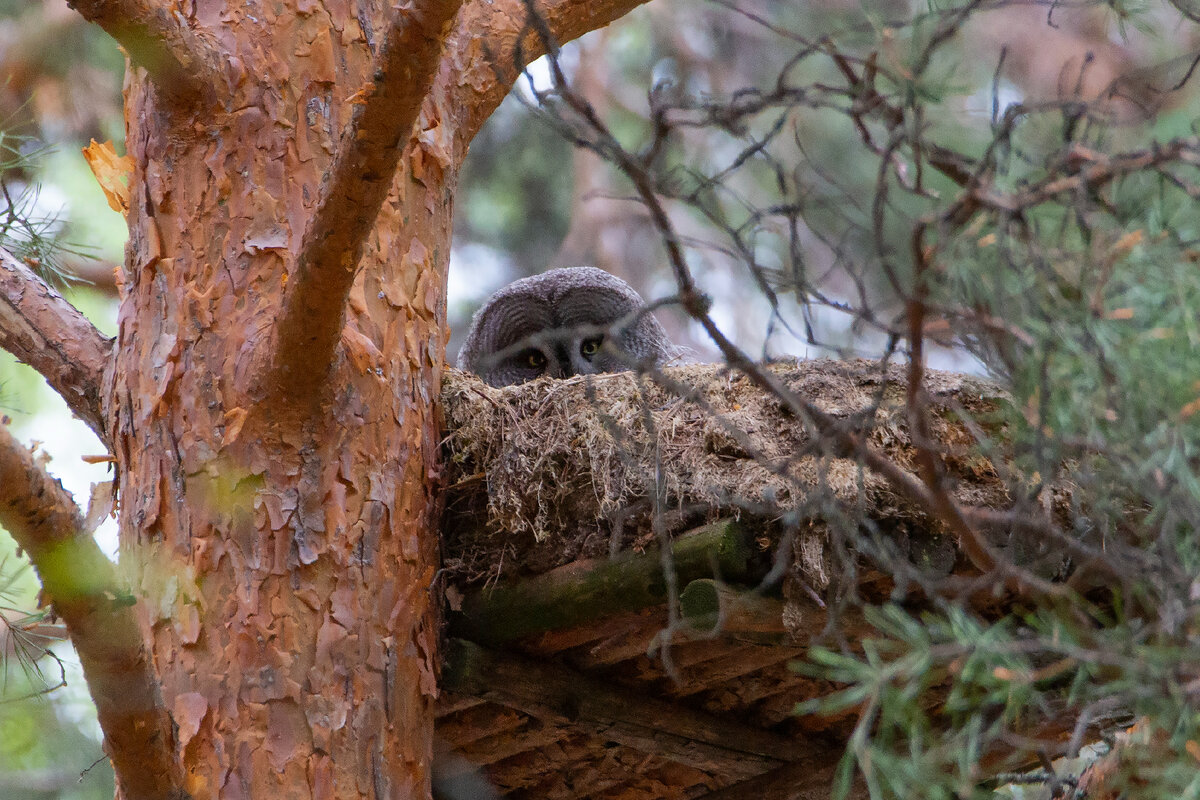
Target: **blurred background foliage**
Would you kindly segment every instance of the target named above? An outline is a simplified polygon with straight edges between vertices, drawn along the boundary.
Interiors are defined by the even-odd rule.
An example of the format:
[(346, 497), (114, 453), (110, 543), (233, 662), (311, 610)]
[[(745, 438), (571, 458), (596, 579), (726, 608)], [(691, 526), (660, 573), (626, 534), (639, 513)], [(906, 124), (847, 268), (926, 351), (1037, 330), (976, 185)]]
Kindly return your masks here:
[[(1127, 796), (1196, 796), (1197, 713), (1200, 529), (1196, 425), (1200, 402), (1200, 224), (1198, 220), (1196, 63), (1200, 28), (1171, 3), (944, 3), (655, 0), (616, 24), (565, 47), (557, 60), (570, 85), (557, 86), (546, 60), (537, 63), (476, 139), (460, 179), (449, 294), (452, 357), (473, 310), (495, 287), (554, 266), (594, 264), (624, 277), (648, 298), (667, 301), (659, 314), (673, 338), (707, 361), (717, 353), (701, 329), (669, 301), (677, 290), (658, 226), (636, 195), (639, 174), (661, 200), (715, 321), (734, 343), (757, 357), (901, 354), (913, 297), (923, 297), (924, 334), (931, 365), (991, 374), (1013, 393), (1006, 425), (1014, 498), (1037, 508), (1050, 486), (1070, 483), (1072, 508), (1051, 545), (1105, 578), (1078, 586), (1074, 604), (1054, 603), (1018, 618), (991, 619), (965, 602), (982, 586), (960, 587), (918, 613), (900, 597), (869, 613), (879, 635), (863, 652), (830, 646), (804, 668), (848, 687), (820, 706), (825, 713), (864, 707), (845, 767), (862, 769), (877, 797), (987, 797), (978, 766), (991, 747), (1033, 752), (1020, 731), (1065, 709), (1148, 719)], [(122, 57), (110, 40), (57, 1), (0, 0), (0, 240), (46, 272), (108, 333), (116, 323), (112, 265), (121, 259), (125, 224), (106, 205), (78, 151), (89, 139), (122, 141)], [(0, 710), (0, 796), (13, 799), (111, 797), (111, 779), (78, 672), (62, 643), (49, 655), (19, 659), (7, 644)], [(33, 374), (0, 353), (0, 411), (56, 458), (51, 467), (86, 504), (88, 482), (105, 479), (104, 468), (82, 468), (78, 454), (102, 450)], [(6, 538), (0, 540), (0, 638), (38, 609), (35, 583)], [(955, 685), (947, 707), (932, 710), (918, 701), (930, 685)], [(1052, 781), (1024, 796), (1075, 790)], [(569, 102), (582, 97), (592, 118)]]

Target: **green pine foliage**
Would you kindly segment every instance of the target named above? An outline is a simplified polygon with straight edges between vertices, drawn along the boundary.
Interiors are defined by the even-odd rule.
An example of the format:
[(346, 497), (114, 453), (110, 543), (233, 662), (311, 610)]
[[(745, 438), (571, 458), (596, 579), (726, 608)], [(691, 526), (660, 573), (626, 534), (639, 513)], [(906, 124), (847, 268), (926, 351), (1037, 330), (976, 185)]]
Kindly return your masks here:
[[(1195, 116), (1180, 134), (1181, 111), (1158, 125), (1148, 121), (1106, 125), (1071, 104), (1047, 104), (1038, 108), (1015, 108), (975, 134), (977, 143), (940, 138), (933, 132), (910, 135), (899, 150), (912, 168), (937, 146), (954, 149), (977, 178), (970, 186), (943, 190), (916, 215), (897, 202), (894, 231), (925, 224), (923, 273), (900, 237), (882, 251), (901, 265), (900, 297), (921, 281), (931, 310), (951, 321), (955, 335), (1012, 394), (1002, 422), (1004, 438), (979, 441), (980, 449), (1005, 466), (1015, 503), (1031, 508), (1050, 493), (1061, 500), (1053, 513), (1057, 534), (1039, 531), (1040, 545), (1058, 555), (1041, 574), (1061, 580), (1059, 594), (1019, 593), (985, 581), (968, 595), (897, 598), (897, 603), (863, 608), (876, 633), (856, 649), (814, 649), (799, 670), (842, 687), (832, 695), (798, 707), (797, 713), (854, 714), (856, 722), (838, 788), (845, 793), (857, 771), (875, 798), (957, 798), (993, 796), (997, 773), (1042, 767), (1086, 744), (1143, 720), (1122, 757), (1123, 798), (1197, 797), (1198, 793), (1200, 613), (1200, 479), (1197, 474), (1200, 421), (1200, 218), (1200, 143)], [(1038, 788), (1006, 789), (1023, 797), (1080, 796), (1078, 766), (1060, 767), (1057, 775), (1042, 773)], [(934, 115), (939, 96), (927, 89), (908, 93), (909, 108)], [(990, 592), (1022, 610), (1001, 617), (979, 597)]]

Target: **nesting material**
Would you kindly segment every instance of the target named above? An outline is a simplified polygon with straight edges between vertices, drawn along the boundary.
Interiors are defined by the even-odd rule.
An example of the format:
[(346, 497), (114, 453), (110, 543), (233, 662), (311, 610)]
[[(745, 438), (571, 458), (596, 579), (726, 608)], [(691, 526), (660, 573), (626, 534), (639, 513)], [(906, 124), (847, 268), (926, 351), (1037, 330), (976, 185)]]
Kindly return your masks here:
[[(519, 386), (492, 388), (470, 375), (449, 369), (442, 387), (446, 421), (447, 511), (445, 565), (460, 583), (541, 572), (582, 557), (642, 547), (655, 538), (722, 516), (734, 516), (764, 530), (764, 550), (781, 526), (798, 532), (796, 555), (810, 581), (823, 586), (822, 529), (864, 518), (908, 521), (925, 530), (932, 524), (884, 481), (852, 459), (834, 457), (810, 424), (778, 399), (722, 365), (692, 365), (665, 370), (660, 379), (628, 373), (539, 380)], [(904, 368), (875, 362), (822, 360), (774, 364), (768, 370), (792, 392), (861, 432), (869, 444), (908, 470), (913, 455), (904, 406)], [(980, 448), (977, 436), (1003, 401), (999, 388), (981, 379), (931, 370), (927, 375), (929, 418), (953, 496), (967, 505), (1006, 506), (1007, 490)], [(985, 424), (964, 425), (963, 415)]]

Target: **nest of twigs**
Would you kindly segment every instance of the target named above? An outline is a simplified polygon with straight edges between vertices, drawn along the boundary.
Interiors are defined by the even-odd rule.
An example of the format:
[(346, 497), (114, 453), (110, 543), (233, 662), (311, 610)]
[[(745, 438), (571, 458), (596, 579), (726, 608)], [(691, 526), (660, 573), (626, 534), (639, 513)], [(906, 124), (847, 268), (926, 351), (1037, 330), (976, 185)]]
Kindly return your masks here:
[[(927, 529), (933, 524), (881, 477), (865, 469), (856, 458), (841, 457), (807, 419), (781, 399), (721, 365), (693, 365), (667, 369), (657, 376), (620, 373), (559, 380), (543, 379), (519, 386), (491, 388), (472, 376), (449, 369), (442, 388), (446, 422), (447, 512), (445, 566), (460, 583), (547, 570), (582, 557), (644, 546), (657, 535), (674, 532), (718, 516), (736, 516), (765, 530), (819, 520), (821, 527), (863, 519), (906, 521)], [(784, 387), (860, 434), (874, 448), (907, 470), (914, 455), (908, 429), (903, 368), (873, 362), (820, 360), (774, 364), (768, 368)], [(926, 412), (951, 494), (964, 504), (998, 507), (1007, 503), (1008, 491), (978, 441), (1003, 397), (995, 385), (969, 376), (932, 371), (926, 374)], [(816, 583), (822, 583), (819, 553), (804, 558)]]

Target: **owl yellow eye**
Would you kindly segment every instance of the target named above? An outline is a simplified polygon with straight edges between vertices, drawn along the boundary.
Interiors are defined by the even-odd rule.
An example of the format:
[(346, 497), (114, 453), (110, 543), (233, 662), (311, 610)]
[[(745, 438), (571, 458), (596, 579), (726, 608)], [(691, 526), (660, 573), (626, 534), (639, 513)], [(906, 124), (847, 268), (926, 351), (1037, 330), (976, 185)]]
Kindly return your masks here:
[(589, 358), (597, 354), (600, 350), (602, 342), (602, 337), (598, 336), (584, 340), (581, 344), (580, 351), (584, 357)]
[(534, 369), (539, 369), (544, 368), (547, 362), (544, 354), (536, 349), (531, 349), (524, 353), (522, 359), (527, 366)]

